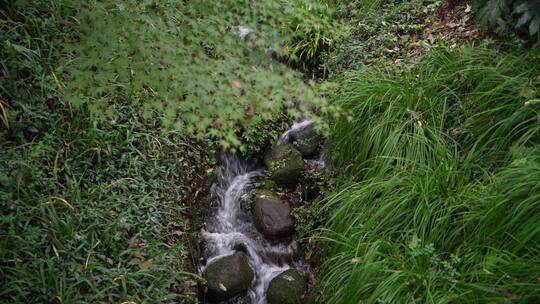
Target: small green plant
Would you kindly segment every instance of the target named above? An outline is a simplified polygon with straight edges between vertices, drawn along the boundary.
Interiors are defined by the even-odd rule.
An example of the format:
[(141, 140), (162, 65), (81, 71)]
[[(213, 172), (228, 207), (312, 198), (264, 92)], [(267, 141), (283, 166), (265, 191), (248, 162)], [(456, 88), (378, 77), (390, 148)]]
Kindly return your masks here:
[[(302, 13), (297, 15), (288, 21), (288, 30), (292, 33), (286, 42), (285, 47), (285, 55), (289, 63), (294, 66), (300, 67), (306, 70), (310, 69), (314, 70), (319, 68), (321, 64), (322, 54), (330, 49), (339, 34), (340, 27), (334, 24), (333, 17), (333, 6), (325, 1), (295, 1), (296, 5)], [(311, 16), (316, 16), (316, 18), (310, 17)]]
[(525, 30), (532, 37), (536, 37), (540, 29), (540, 2), (533, 0), (476, 0), (475, 4), (477, 8), (480, 20), (484, 24), (493, 27), (496, 32), (501, 33), (507, 33), (511, 30)]

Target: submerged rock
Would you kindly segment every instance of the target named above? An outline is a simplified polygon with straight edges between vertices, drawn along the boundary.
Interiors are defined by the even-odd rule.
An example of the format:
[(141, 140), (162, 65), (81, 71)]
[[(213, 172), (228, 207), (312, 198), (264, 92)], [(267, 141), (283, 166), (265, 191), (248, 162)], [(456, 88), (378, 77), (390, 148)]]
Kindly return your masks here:
[(301, 304), (306, 302), (306, 290), (307, 288), (305, 280), (299, 272), (295, 269), (290, 269), (281, 273), (270, 281), (267, 291), (267, 299), (270, 304)]
[(225, 300), (244, 292), (249, 288), (254, 277), (254, 273), (250, 266), (246, 255), (242, 252), (237, 252), (233, 254), (219, 259), (207, 267), (203, 274), (206, 281), (206, 285), (205, 294), (208, 300), (217, 302)]
[(253, 217), (255, 225), (259, 231), (266, 237), (270, 239), (278, 239), (287, 237), (294, 233), (295, 226), (294, 219), (291, 213), (291, 208), (289, 204), (283, 201), (270, 191), (258, 190), (255, 195), (255, 203), (253, 209)]
[(300, 152), (292, 145), (288, 144), (280, 145), (275, 147), (266, 155), (264, 160), (268, 170), (268, 175), (278, 184), (284, 186), (295, 186), (297, 183), (304, 169), (304, 161)]
[(301, 152), (304, 157), (309, 158), (317, 155), (320, 147), (323, 141), (323, 137), (312, 127), (293, 135), (292, 142), (295, 148)]

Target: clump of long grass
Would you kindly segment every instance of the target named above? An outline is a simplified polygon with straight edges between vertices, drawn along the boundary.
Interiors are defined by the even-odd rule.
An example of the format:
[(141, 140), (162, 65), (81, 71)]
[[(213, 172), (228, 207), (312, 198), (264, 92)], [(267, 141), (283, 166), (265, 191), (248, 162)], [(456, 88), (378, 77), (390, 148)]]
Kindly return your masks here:
[(449, 52), (441, 49), (407, 68), (370, 69), (351, 74), (334, 102), (350, 112), (351, 120), (339, 120), (334, 127), (334, 163), (344, 169), (349, 180), (327, 197), (325, 208), (333, 214), (321, 236), (325, 241), (323, 264), (319, 269), (321, 277), (321, 303), (419, 302), (423, 303), (539, 301), (540, 297), (538, 274), (540, 267), (540, 197), (539, 120), (538, 109), (534, 102), (538, 96), (540, 65), (531, 64), (534, 54), (513, 55), (477, 48)]

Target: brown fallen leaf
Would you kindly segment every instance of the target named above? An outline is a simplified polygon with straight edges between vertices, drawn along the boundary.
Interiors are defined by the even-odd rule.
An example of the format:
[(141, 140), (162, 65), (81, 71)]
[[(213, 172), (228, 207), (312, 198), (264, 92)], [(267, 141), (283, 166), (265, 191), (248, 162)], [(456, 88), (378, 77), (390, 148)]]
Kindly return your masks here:
[(255, 106), (251, 105), (246, 108), (246, 115), (250, 117), (254, 116), (256, 114), (256, 110)]
[(452, 29), (457, 27), (461, 24), (453, 22), (450, 22), (446, 24), (447, 27), (451, 29)]
[(231, 87), (234, 89), (241, 89), (242, 87), (242, 85), (240, 81), (236, 80), (232, 80), (230, 83)]

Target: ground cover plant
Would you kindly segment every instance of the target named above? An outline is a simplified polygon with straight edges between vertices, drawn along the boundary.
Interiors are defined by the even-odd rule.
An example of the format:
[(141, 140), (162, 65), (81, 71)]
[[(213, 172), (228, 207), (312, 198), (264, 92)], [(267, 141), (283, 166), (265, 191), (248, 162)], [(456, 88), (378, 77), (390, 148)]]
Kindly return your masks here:
[(508, 54), (481, 48), (465, 48), (452, 52), (442, 49), (433, 52), (418, 62), (401, 68), (388, 66), (352, 72), (342, 84), (334, 102), (350, 112), (350, 121), (340, 120), (334, 125), (333, 155), (336, 166), (347, 173), (349, 180), (328, 196), (325, 206), (332, 214), (322, 234), (326, 244), (321, 268), (321, 303), (398, 302), (444, 303), (513, 302), (528, 303), (540, 300), (538, 275), (540, 243), (538, 165), (540, 119), (538, 106), (540, 65), (531, 65), (538, 57), (538, 49), (522, 54)]
[(77, 108), (61, 98), (62, 87), (55, 71), (63, 53), (61, 41), (72, 34), (72, 7), (51, 0), (33, 3), (1, 4), (0, 105), (1, 126), (0, 135), (0, 249), (0, 301), (18, 303), (74, 303), (103, 302), (194, 301), (190, 285), (194, 276), (187, 273), (188, 244), (186, 237), (191, 225), (185, 214), (202, 180), (206, 180), (206, 168), (211, 165), (210, 149), (178, 132), (163, 133), (158, 123), (143, 119), (141, 108), (125, 106), (120, 98), (114, 106), (123, 114), (114, 120), (97, 123), (85, 107)]

